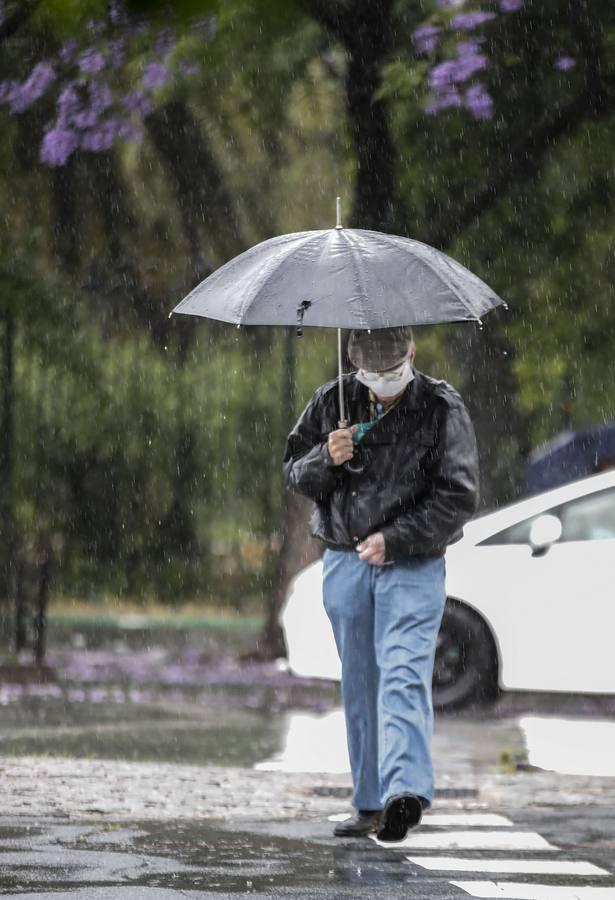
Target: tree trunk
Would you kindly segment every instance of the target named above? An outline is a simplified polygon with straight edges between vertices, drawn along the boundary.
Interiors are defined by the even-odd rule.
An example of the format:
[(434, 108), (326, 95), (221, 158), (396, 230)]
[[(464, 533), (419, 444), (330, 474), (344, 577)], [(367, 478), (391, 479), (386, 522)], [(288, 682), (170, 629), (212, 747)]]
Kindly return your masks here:
[(0, 429), (0, 637), (7, 638), (10, 628), (10, 615), (9, 606), (14, 580), (15, 532), (14, 525), (13, 490), (14, 401), (14, 337), (15, 325), (12, 311), (6, 310), (4, 317), (4, 325), (2, 345), (1, 379), (2, 387), (2, 407)]
[[(348, 118), (356, 154), (357, 168), (350, 225), (368, 229), (389, 230), (394, 219), (395, 193), (395, 151), (391, 138), (385, 102), (374, 98), (381, 84), (381, 69), (390, 47), (391, 35), (391, 0), (357, 0), (352, 8), (346, 11), (341, 4), (308, 3), (308, 8), (345, 46), (350, 56), (345, 84)], [(322, 545), (310, 536), (308, 524), (312, 504), (304, 498), (286, 493), (285, 498), (281, 548), (277, 562), (265, 627), (258, 644), (259, 655), (265, 659), (287, 654), (279, 622), (279, 615), (291, 581), (300, 570), (321, 555)], [(289, 358), (290, 346), (287, 342), (285, 378), (287, 397), (291, 395), (291, 385), (294, 381), (294, 359)], [(294, 425), (294, 415), (287, 421), (287, 434)], [(293, 342), (296, 338), (291, 330), (288, 340)]]
[(387, 109), (384, 101), (375, 97), (381, 85), (381, 70), (391, 44), (391, 0), (364, 0), (355, 4), (354, 27), (345, 34), (345, 44), (349, 57), (345, 86), (349, 126), (355, 149), (357, 166), (351, 220), (351, 226), (388, 232), (394, 220), (395, 192), (395, 149), (391, 139)]
[(47, 624), (47, 612), (51, 572), (51, 549), (49, 537), (43, 536), (40, 546), (40, 551), (37, 563), (37, 579), (36, 610), (34, 618), (34, 653), (35, 661), (38, 666), (43, 665), (46, 646)]

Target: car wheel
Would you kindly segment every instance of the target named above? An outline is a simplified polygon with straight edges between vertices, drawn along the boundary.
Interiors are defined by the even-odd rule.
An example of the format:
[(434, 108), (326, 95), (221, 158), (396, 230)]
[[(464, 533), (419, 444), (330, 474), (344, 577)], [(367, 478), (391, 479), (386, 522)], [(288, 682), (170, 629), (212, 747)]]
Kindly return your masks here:
[(448, 599), (445, 608), (437, 640), (433, 678), (433, 704), (438, 709), (457, 709), (471, 703), (492, 701), (498, 697), (497, 655), (493, 639), (487, 626), (478, 614), (457, 601)]

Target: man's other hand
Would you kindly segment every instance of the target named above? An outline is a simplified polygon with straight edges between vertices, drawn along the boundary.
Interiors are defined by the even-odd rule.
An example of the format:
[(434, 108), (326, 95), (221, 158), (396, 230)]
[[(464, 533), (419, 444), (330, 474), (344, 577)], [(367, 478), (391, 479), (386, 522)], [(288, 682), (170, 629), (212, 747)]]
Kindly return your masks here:
[(383, 565), (385, 562), (385, 541), (384, 536), (380, 531), (369, 536), (357, 546), (359, 559), (366, 561), (370, 564), (375, 565)]
[(329, 454), (334, 465), (340, 465), (353, 458), (354, 449), (352, 439), (353, 434), (356, 432), (358, 426), (354, 425), (351, 428), (339, 429), (332, 432), (328, 435), (327, 446)]

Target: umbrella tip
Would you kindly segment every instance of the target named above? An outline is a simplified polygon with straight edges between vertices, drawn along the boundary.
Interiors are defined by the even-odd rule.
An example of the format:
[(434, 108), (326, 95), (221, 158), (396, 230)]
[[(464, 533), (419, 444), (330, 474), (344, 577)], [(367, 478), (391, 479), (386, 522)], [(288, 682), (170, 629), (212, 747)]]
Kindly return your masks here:
[(172, 316), (173, 314), (173, 311), (171, 311), (168, 316), (169, 320)]

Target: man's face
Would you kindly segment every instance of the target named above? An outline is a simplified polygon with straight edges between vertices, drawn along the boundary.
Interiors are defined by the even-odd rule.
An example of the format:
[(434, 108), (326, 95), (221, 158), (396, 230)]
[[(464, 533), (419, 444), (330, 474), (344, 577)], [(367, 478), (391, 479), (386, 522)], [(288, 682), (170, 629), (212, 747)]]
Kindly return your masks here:
[[(414, 346), (408, 353), (407, 357), (404, 361), (394, 368), (382, 372), (370, 373), (365, 374), (369, 377), (373, 375), (374, 381), (384, 379), (393, 389), (396, 378), (402, 376), (407, 362), (412, 367), (414, 362), (415, 354)], [(399, 397), (404, 391), (407, 385), (405, 383), (400, 391), (391, 396), (382, 397), (375, 391), (376, 397), (385, 404), (389, 404)]]

